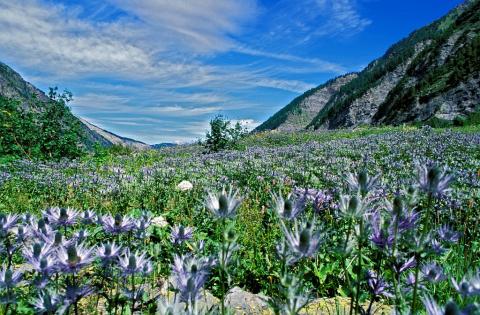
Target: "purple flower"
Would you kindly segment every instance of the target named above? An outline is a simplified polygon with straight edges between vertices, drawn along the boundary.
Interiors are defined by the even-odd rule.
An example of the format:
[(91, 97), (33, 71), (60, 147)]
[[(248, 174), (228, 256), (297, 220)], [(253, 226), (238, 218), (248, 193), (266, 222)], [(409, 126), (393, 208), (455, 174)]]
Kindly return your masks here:
[(391, 286), (387, 284), (387, 283), (382, 277), (377, 275), (375, 272), (370, 270), (367, 273), (368, 284), (371, 291), (375, 296), (378, 296), (393, 297), (393, 294), (390, 292)]
[(152, 217), (148, 212), (144, 211), (139, 219), (134, 219), (132, 220), (134, 224), (134, 228), (136, 232), (135, 234), (137, 238), (145, 238), (147, 234), (147, 230), (149, 226), (150, 226), (152, 221)]
[(361, 196), (365, 196), (371, 191), (377, 187), (379, 182), (380, 174), (371, 178), (366, 171), (361, 171), (355, 174), (351, 173), (348, 174), (347, 183), (349, 187), (351, 192), (355, 192), (360, 194)]
[(359, 219), (363, 218), (367, 211), (368, 204), (364, 202), (360, 196), (354, 195), (355, 196), (344, 195), (340, 197), (339, 214), (342, 217), (346, 219)]
[(61, 305), (62, 303), (62, 298), (58, 295), (52, 293), (46, 290), (42, 292), (41, 292), (38, 297), (33, 299), (31, 303), (34, 307), (37, 313), (40, 314), (54, 314)]
[(0, 270), (0, 289), (10, 289), (14, 288), (21, 282), (23, 275), (21, 271), (17, 270), (13, 270), (11, 267), (9, 268), (5, 265), (4, 264)]
[(289, 196), (286, 200), (280, 195), (273, 193), (272, 197), (274, 201), (274, 207), (275, 211), (279, 217), (284, 219), (289, 220), (295, 219), (298, 215), (304, 211), (306, 203), (307, 198), (305, 194), (293, 200)]
[(399, 264), (400, 266), (395, 265), (394, 268), (397, 273), (401, 273), (416, 266), (416, 261), (414, 256), (411, 257), (411, 258), (404, 263), (403, 264)]
[(17, 224), (19, 216), (15, 214), (10, 214), (4, 215), (6, 214), (0, 214), (0, 237), (4, 236)]
[(181, 225), (177, 225), (172, 228), (171, 237), (172, 243), (177, 244), (181, 244), (182, 242), (190, 240), (193, 236), (193, 231), (195, 230), (191, 227), (185, 227)]
[(92, 253), (94, 250), (94, 248), (87, 249), (82, 245), (68, 245), (68, 247), (61, 247), (57, 252), (58, 264), (61, 271), (68, 273), (75, 273), (92, 263), (95, 258)]
[(424, 264), (421, 269), (422, 274), (424, 279), (430, 282), (436, 283), (445, 279), (445, 275), (443, 274), (443, 270), (441, 266), (434, 262), (429, 262), (431, 263)]
[(444, 241), (450, 243), (457, 243), (459, 239), (460, 235), (449, 227), (448, 225), (443, 225), (439, 228), (438, 233), (439, 237)]
[(135, 226), (132, 219), (128, 217), (125, 217), (120, 214), (116, 214), (114, 218), (110, 215), (106, 215), (101, 218), (101, 223), (105, 232), (108, 233), (116, 235), (116, 234), (125, 233), (131, 231)]
[(477, 274), (469, 279), (468, 280), (465, 276), (458, 284), (457, 282), (453, 277), (451, 280), (453, 285), (456, 291), (466, 297), (471, 296), (480, 296), (480, 272), (477, 272)]
[(418, 184), (420, 189), (429, 194), (433, 196), (438, 196), (442, 195), (446, 193), (450, 190), (449, 186), (453, 179), (452, 175), (447, 175), (446, 171), (441, 169), (436, 166), (430, 166), (417, 164), (418, 178)]
[(79, 212), (71, 208), (65, 208), (53, 207), (55, 208), (50, 208), (44, 211), (44, 215), (53, 226), (65, 226), (74, 225), (80, 217)]
[(123, 255), (119, 257), (119, 266), (122, 271), (124, 275), (129, 275), (134, 274), (141, 273), (145, 275), (150, 273), (152, 270), (152, 265), (149, 259), (147, 258), (145, 253), (132, 253), (128, 248)]
[(106, 263), (111, 261), (117, 259), (120, 254), (121, 248), (122, 247), (118, 246), (113, 242), (111, 243), (107, 243), (103, 244), (97, 248), (97, 255), (103, 263)]
[(97, 219), (97, 216), (95, 212), (89, 209), (88, 209), (84, 211), (82, 215), (81, 220), (83, 224), (95, 224)]
[(227, 193), (224, 188), (221, 193), (215, 193), (209, 192), (205, 201), (205, 205), (207, 209), (219, 219), (230, 218), (235, 216), (237, 208), (241, 205), (241, 199), (237, 197), (239, 191), (233, 191), (231, 187)]
[(314, 223), (308, 222), (303, 222), (299, 224), (295, 220), (292, 231), (289, 230), (281, 220), (280, 222), (280, 226), (284, 235), (287, 247), (286, 249), (293, 255), (288, 259), (288, 263), (291, 264), (302, 258), (307, 257), (311, 257), (315, 255), (320, 247), (322, 234), (319, 232), (313, 230)]
[(431, 249), (432, 252), (438, 255), (440, 255), (444, 253), (445, 251), (445, 249), (439, 241), (435, 239), (432, 239), (430, 243)]
[(382, 228), (382, 222), (379, 211), (377, 211), (372, 215), (371, 220), (371, 224), (372, 232), (370, 236), (370, 239), (375, 245), (381, 249), (385, 249), (391, 247), (393, 243), (394, 239), (393, 235), (389, 234), (383, 229)]
[(208, 258), (197, 258), (191, 255), (181, 256), (175, 255), (174, 262), (172, 269), (172, 273), (174, 277), (175, 287), (180, 292), (180, 301), (188, 303), (192, 303), (198, 299), (201, 290), (208, 278), (211, 269), (215, 264), (215, 260)]

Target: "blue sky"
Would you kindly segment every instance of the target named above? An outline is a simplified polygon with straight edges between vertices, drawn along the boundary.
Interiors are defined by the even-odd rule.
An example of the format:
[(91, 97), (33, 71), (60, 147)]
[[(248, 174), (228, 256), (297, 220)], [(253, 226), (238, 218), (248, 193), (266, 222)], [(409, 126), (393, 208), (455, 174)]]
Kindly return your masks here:
[(381, 56), (389, 46), (418, 28), (442, 16), (463, 1), (453, 0), (260, 0), (97, 0), (88, 1), (68, 0), (62, 1), (40, 0), (0, 0), (0, 61), (10, 65), (29, 81), (45, 91), (50, 86), (70, 89), (75, 96), (71, 106), (74, 113), (107, 130), (149, 143), (193, 141), (204, 135), (211, 117), (222, 114), (251, 128), (265, 120), (299, 94), (340, 74), (360, 70), (375, 58)]

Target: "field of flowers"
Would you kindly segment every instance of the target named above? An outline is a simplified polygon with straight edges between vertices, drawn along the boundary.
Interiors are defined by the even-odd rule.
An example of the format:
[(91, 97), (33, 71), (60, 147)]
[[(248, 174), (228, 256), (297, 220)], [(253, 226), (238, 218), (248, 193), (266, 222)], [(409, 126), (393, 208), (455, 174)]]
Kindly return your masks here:
[[(312, 300), (319, 297), (348, 297), (349, 304), (338, 313), (373, 314), (375, 302), (387, 305), (398, 314), (476, 314), (480, 297), (480, 134), (479, 128), (442, 130), (423, 127), (294, 134), (277, 133), (252, 135), (243, 140), (236, 150), (206, 155), (195, 145), (126, 154), (97, 153), (82, 160), (45, 163), (22, 160), (0, 165), (0, 314), (79, 314), (101, 312), (109, 314), (228, 314), (224, 299), (234, 285), (264, 296), (274, 314), (298, 314)], [(207, 290), (221, 301), (209, 309), (198, 303)]]

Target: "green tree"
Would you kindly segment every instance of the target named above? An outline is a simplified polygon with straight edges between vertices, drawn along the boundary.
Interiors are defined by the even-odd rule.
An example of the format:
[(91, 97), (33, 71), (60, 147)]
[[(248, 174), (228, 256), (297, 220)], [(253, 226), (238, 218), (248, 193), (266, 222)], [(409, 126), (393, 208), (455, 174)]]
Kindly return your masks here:
[(206, 136), (206, 140), (204, 144), (205, 148), (210, 152), (216, 152), (230, 148), (234, 147), (237, 142), (247, 133), (246, 129), (238, 122), (232, 127), (230, 121), (221, 115), (218, 115), (210, 121), (210, 131), (207, 132)]

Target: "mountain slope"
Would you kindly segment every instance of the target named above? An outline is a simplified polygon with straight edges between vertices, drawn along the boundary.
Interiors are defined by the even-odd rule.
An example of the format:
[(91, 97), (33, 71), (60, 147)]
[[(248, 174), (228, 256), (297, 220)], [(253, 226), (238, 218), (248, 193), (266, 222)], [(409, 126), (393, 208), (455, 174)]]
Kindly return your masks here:
[[(43, 92), (24, 80), (18, 73), (4, 63), (0, 62), (0, 96), (11, 99), (16, 99), (20, 101), (23, 109), (35, 113), (41, 112), (46, 104), (51, 101), (47, 95)], [(109, 146), (114, 144), (123, 145), (140, 149), (146, 149), (151, 147), (142, 142), (119, 136), (104, 130), (82, 119), (77, 118), (73, 114), (69, 113), (68, 120), (81, 122), (81, 127), (85, 136), (84, 146), (91, 148), (96, 142), (102, 146)]]
[(344, 86), (340, 90), (324, 107), (308, 126), (315, 129), (324, 128), (330, 129), (357, 126), (363, 124), (395, 124), (429, 120), (438, 117), (453, 119), (459, 115), (467, 115), (475, 110), (475, 106), (480, 100), (478, 91), (479, 59), (478, 42), (480, 27), (480, 0), (466, 2), (435, 22), (414, 32), (410, 36), (391, 47), (384, 56), (374, 61), (353, 80)]
[(422, 122), (438, 119), (451, 121), (455, 119), (464, 118), (475, 112), (480, 110), (480, 0), (470, 0), (457, 7), (440, 19), (412, 33), (406, 38), (391, 46), (383, 56), (370, 63), (364, 70), (349, 77), (341, 76), (305, 93), (294, 100), (257, 128), (256, 131), (269, 130), (329, 129), (355, 127), (361, 125), (399, 124), (403, 123)]
[(306, 127), (337, 91), (344, 85), (349, 82), (357, 76), (354, 72), (328, 81), (325, 83), (315, 88), (310, 90), (299, 96), (255, 129), (256, 131), (271, 130), (291, 131), (300, 130)]

